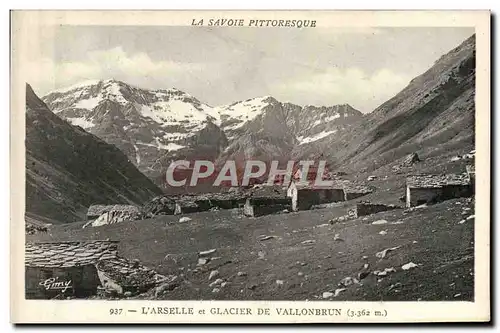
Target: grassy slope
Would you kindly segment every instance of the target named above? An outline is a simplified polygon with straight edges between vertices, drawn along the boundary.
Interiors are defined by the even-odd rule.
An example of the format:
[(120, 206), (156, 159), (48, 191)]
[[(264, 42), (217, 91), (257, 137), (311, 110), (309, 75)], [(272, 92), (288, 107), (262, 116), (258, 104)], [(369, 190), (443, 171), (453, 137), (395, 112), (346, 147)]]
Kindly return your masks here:
[[(166, 216), (148, 220), (84, 229), (78, 224), (53, 227), (48, 235), (29, 235), (28, 240), (116, 239), (121, 241), (119, 251), (125, 257), (138, 259), (162, 273), (179, 275), (181, 282), (179, 287), (161, 297), (167, 299), (313, 300), (326, 291), (334, 291), (341, 280), (348, 276), (355, 277), (365, 263), (370, 263), (370, 271), (393, 267), (398, 271), (378, 282), (373, 273), (363, 280), (361, 285), (353, 285), (332, 300), (473, 300), (473, 255), (474, 219), (458, 224), (464, 217), (474, 214), (471, 199), (455, 199), (430, 207), (409, 211), (403, 209), (382, 213), (336, 225), (318, 226), (327, 223), (330, 218), (345, 214), (345, 208), (330, 208), (253, 218), (242, 217), (236, 210), (190, 214), (192, 221), (179, 225), (177, 216)], [(219, 269), (221, 278), (231, 283), (218, 293), (212, 293), (208, 278), (212, 269)], [(212, 261), (196, 272), (197, 252), (217, 248), (215, 256), (221, 258)], [(383, 259), (376, 258), (375, 253), (392, 246), (403, 246)], [(422, 266), (409, 271), (402, 271), (400, 266), (411, 261)], [(400, 220), (403, 224), (372, 225), (371, 221), (385, 219), (390, 223)], [(261, 235), (275, 235), (274, 239), (263, 241), (256, 239)], [(316, 240), (315, 244), (309, 245), (300, 244), (306, 240)], [(246, 277), (236, 276), (239, 271), (249, 273)], [(339, 234), (342, 241), (333, 241), (334, 234)], [(387, 235), (379, 235), (380, 230), (387, 230)], [(275, 280), (284, 280), (284, 285), (278, 285)], [(259, 260), (259, 251), (265, 255)], [(399, 282), (401, 286), (389, 287)]]

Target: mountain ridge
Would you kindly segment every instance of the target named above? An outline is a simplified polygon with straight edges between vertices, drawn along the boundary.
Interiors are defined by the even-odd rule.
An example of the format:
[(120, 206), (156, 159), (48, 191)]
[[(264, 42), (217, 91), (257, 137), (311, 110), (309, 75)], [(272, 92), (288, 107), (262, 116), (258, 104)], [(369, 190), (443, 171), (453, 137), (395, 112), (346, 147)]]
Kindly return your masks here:
[(140, 205), (162, 192), (154, 183), (138, 171), (136, 167), (128, 162), (126, 156), (116, 147), (76, 126), (70, 124), (50, 111), (43, 101), (35, 93), (29, 84), (26, 84), (26, 213), (51, 220), (55, 223), (64, 223), (84, 220), (87, 208), (92, 204), (114, 204), (119, 203)]

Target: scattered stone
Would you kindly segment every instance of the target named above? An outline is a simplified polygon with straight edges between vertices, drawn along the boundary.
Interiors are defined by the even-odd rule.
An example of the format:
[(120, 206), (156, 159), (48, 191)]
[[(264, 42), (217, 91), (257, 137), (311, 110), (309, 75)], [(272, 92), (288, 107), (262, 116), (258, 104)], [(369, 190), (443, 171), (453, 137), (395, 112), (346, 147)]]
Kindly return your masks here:
[(212, 291), (212, 293), (216, 293), (220, 292), (220, 289), (218, 288), (214, 288)]
[(274, 239), (275, 237), (276, 236), (268, 235), (263, 235), (259, 236), (258, 240), (261, 241), (269, 240), (270, 239)]
[(289, 210), (287, 209), (285, 209), (281, 212), (284, 213), (289, 213)]
[(404, 224), (404, 222), (402, 221), (394, 221), (396, 222), (392, 222), (389, 224), (394, 225)]
[(179, 219), (179, 223), (183, 223), (191, 221), (192, 219), (188, 217), (182, 217)]
[(453, 296), (455, 298), (462, 296), (461, 295), (461, 293), (458, 293)]
[(378, 178), (377, 177), (377, 176), (372, 175), (368, 177), (367, 180), (368, 181), (372, 181)]
[(257, 285), (256, 284), (252, 284), (247, 287), (247, 288), (251, 290), (255, 290), (257, 287)]
[(324, 224), (316, 225), (315, 228), (320, 228), (329, 226), (329, 224), (328, 223)]
[(344, 240), (340, 238), (340, 234), (335, 234), (334, 237), (334, 239), (332, 240), (337, 241), (344, 241)]
[(409, 270), (413, 268), (418, 267), (418, 265), (412, 262), (410, 262), (408, 263), (403, 265), (400, 267), (404, 270)]
[(305, 262), (300, 262), (301, 267), (302, 266), (306, 266), (308, 264)]
[(322, 297), (324, 299), (330, 298), (333, 297), (334, 293), (330, 292), (323, 292)]
[(284, 281), (282, 280), (276, 280), (276, 284), (279, 285), (283, 285), (284, 283)]
[(260, 259), (264, 259), (265, 255), (265, 252), (263, 251), (259, 251), (258, 254), (258, 258)]
[(301, 244), (306, 245), (310, 245), (315, 243), (317, 241), (313, 240), (304, 240), (306, 241), (302, 241)]
[(376, 253), (375, 255), (376, 257), (381, 259), (385, 258), (388, 252), (396, 250), (400, 248), (402, 246), (395, 246), (397, 247), (388, 248)]
[(222, 279), (219, 278), (217, 279), (208, 285), (211, 287), (213, 287), (220, 284), (224, 282)]
[(466, 222), (466, 220), (464, 219), (460, 221), (459, 220), (458, 224), (462, 224)]
[(207, 264), (210, 260), (207, 258), (199, 258), (198, 261), (197, 266), (201, 266)]
[(199, 256), (203, 257), (204, 256), (208, 256), (216, 252), (216, 249), (212, 249), (208, 250), (199, 252)]
[(387, 235), (387, 231), (383, 230), (378, 233), (381, 235)]
[(127, 290), (124, 294), (124, 297), (131, 297), (132, 296), (132, 292), (128, 291)]
[(395, 283), (397, 284), (392, 284), (389, 288), (388, 290), (390, 291), (395, 288), (400, 287), (403, 285), (399, 282)]
[(390, 268), (386, 268), (382, 271), (379, 271), (377, 270), (373, 272), (374, 275), (379, 276), (387, 276), (387, 274), (392, 272), (396, 272), (397, 271), (393, 268), (395, 267), (388, 267)]
[(218, 270), (215, 270), (211, 271), (209, 276), (209, 280), (213, 280), (211, 279), (216, 278), (219, 276), (219, 272)]
[(162, 284), (155, 288), (155, 296), (156, 298), (161, 295), (167, 292), (167, 291), (171, 291), (173, 290), (179, 285), (177, 281), (177, 276), (176, 276), (168, 282)]
[(358, 273), (358, 279), (361, 280), (362, 280), (367, 277), (370, 273), (371, 272), (366, 271)]
[(388, 220), (378, 220), (373, 222), (372, 221), (372, 225), (380, 225), (389, 223), (386, 221)]
[(339, 288), (335, 290), (333, 297), (337, 297), (340, 293), (346, 290), (346, 288)]
[(360, 282), (356, 279), (351, 277), (346, 277), (340, 281), (339, 286), (343, 286), (346, 287), (350, 285), (359, 283)]
[(411, 243), (415, 244), (419, 243), (415, 240)]
[(305, 274), (302, 272), (298, 272), (298, 276), (302, 276)]
[(222, 282), (221, 284), (221, 288), (223, 288), (229, 284), (229, 282), (225, 281), (227, 282)]
[(237, 276), (241, 277), (246, 276), (247, 276), (247, 273), (245, 272), (239, 271), (237, 274)]
[(470, 215), (470, 216), (465, 219), (467, 220), (474, 219), (475, 217), (475, 215)]
[(365, 255), (366, 256), (362, 256), (363, 261), (364, 260), (367, 260), (369, 257)]

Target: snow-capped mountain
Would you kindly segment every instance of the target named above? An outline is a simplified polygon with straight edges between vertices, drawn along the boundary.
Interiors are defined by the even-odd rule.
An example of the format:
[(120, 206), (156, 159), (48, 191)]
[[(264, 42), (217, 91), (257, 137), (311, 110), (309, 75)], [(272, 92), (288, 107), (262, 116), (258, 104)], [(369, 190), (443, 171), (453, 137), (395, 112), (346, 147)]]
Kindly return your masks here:
[(223, 106), (211, 107), (192, 96), (175, 88), (154, 90), (141, 89), (116, 80), (104, 80), (102, 81), (90, 81), (52, 92), (43, 97), (43, 101), (59, 116), (76, 125), (119, 147), (140, 170), (152, 178), (163, 177), (164, 171), (173, 159), (196, 159), (224, 160), (230, 158), (259, 158), (263, 159), (286, 158), (295, 146), (313, 144), (344, 129), (348, 125), (362, 117), (361, 113), (348, 105), (340, 105), (329, 107), (300, 106), (289, 103), (283, 103), (270, 96), (254, 98)]
[(216, 156), (221, 146), (225, 146), (226, 138), (217, 125), (220, 118), (212, 116), (213, 108), (200, 102), (195, 98), (177, 89), (151, 90), (137, 88), (117, 80), (105, 80), (101, 81), (92, 81), (49, 93), (42, 100), (59, 116), (65, 119), (74, 125), (78, 125), (108, 142), (119, 147), (140, 170), (153, 178), (163, 170), (161, 157), (180, 150), (192, 148), (193, 138), (203, 131), (209, 129), (211, 135), (221, 139), (212, 146), (212, 155)]

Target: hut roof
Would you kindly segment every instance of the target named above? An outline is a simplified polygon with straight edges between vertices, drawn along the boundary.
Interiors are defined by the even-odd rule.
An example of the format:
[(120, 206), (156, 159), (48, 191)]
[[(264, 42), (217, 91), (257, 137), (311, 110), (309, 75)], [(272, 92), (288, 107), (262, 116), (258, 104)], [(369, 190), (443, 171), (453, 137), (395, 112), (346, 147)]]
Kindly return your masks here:
[(142, 265), (137, 261), (133, 261), (120, 257), (113, 257), (115, 258), (105, 259), (100, 261), (95, 265), (99, 270), (105, 273), (112, 279), (122, 286), (126, 287), (129, 286), (145, 286), (155, 284), (163, 281), (168, 278), (149, 268)]
[(117, 256), (117, 252), (118, 242), (114, 241), (88, 241), (86, 242), (61, 242), (39, 243), (26, 243), (25, 248), (25, 266), (36, 267), (68, 267), (79, 266), (89, 264), (94, 264), (101, 260), (113, 258)]
[(194, 208), (199, 206), (198, 205), (195, 201), (194, 202), (195, 198), (191, 196), (187, 197), (180, 197), (174, 201), (182, 207), (190, 207)]
[(414, 175), (407, 177), (406, 181), (407, 187), (412, 188), (439, 188), (444, 186), (457, 185), (461, 185), (465, 186), (470, 184), (470, 177), (465, 173), (463, 174), (444, 174), (418, 175)]
[(133, 213), (137, 213), (140, 212), (139, 208), (135, 206), (131, 205), (118, 204), (112, 205), (102, 205), (98, 204), (100, 205), (91, 205), (88, 210), (87, 212), (87, 216), (99, 216), (107, 212), (112, 211), (121, 211)]
[(250, 189), (247, 193), (247, 197), (256, 198), (267, 198), (272, 199), (270, 198), (277, 199), (286, 198), (286, 189), (281, 186), (271, 186), (268, 185), (264, 186), (257, 186)]
[(333, 181), (333, 185), (329, 186), (323, 186), (315, 185), (314, 182), (310, 182), (304, 181), (303, 182), (297, 181), (293, 182), (298, 190), (307, 189), (313, 189), (311, 190), (318, 189), (344, 189), (344, 184), (348, 181), (342, 180), (330, 180)]
[(369, 193), (373, 192), (373, 188), (369, 186), (365, 185), (361, 183), (357, 183), (349, 181), (344, 181), (342, 184), (343, 188), (346, 193)]

